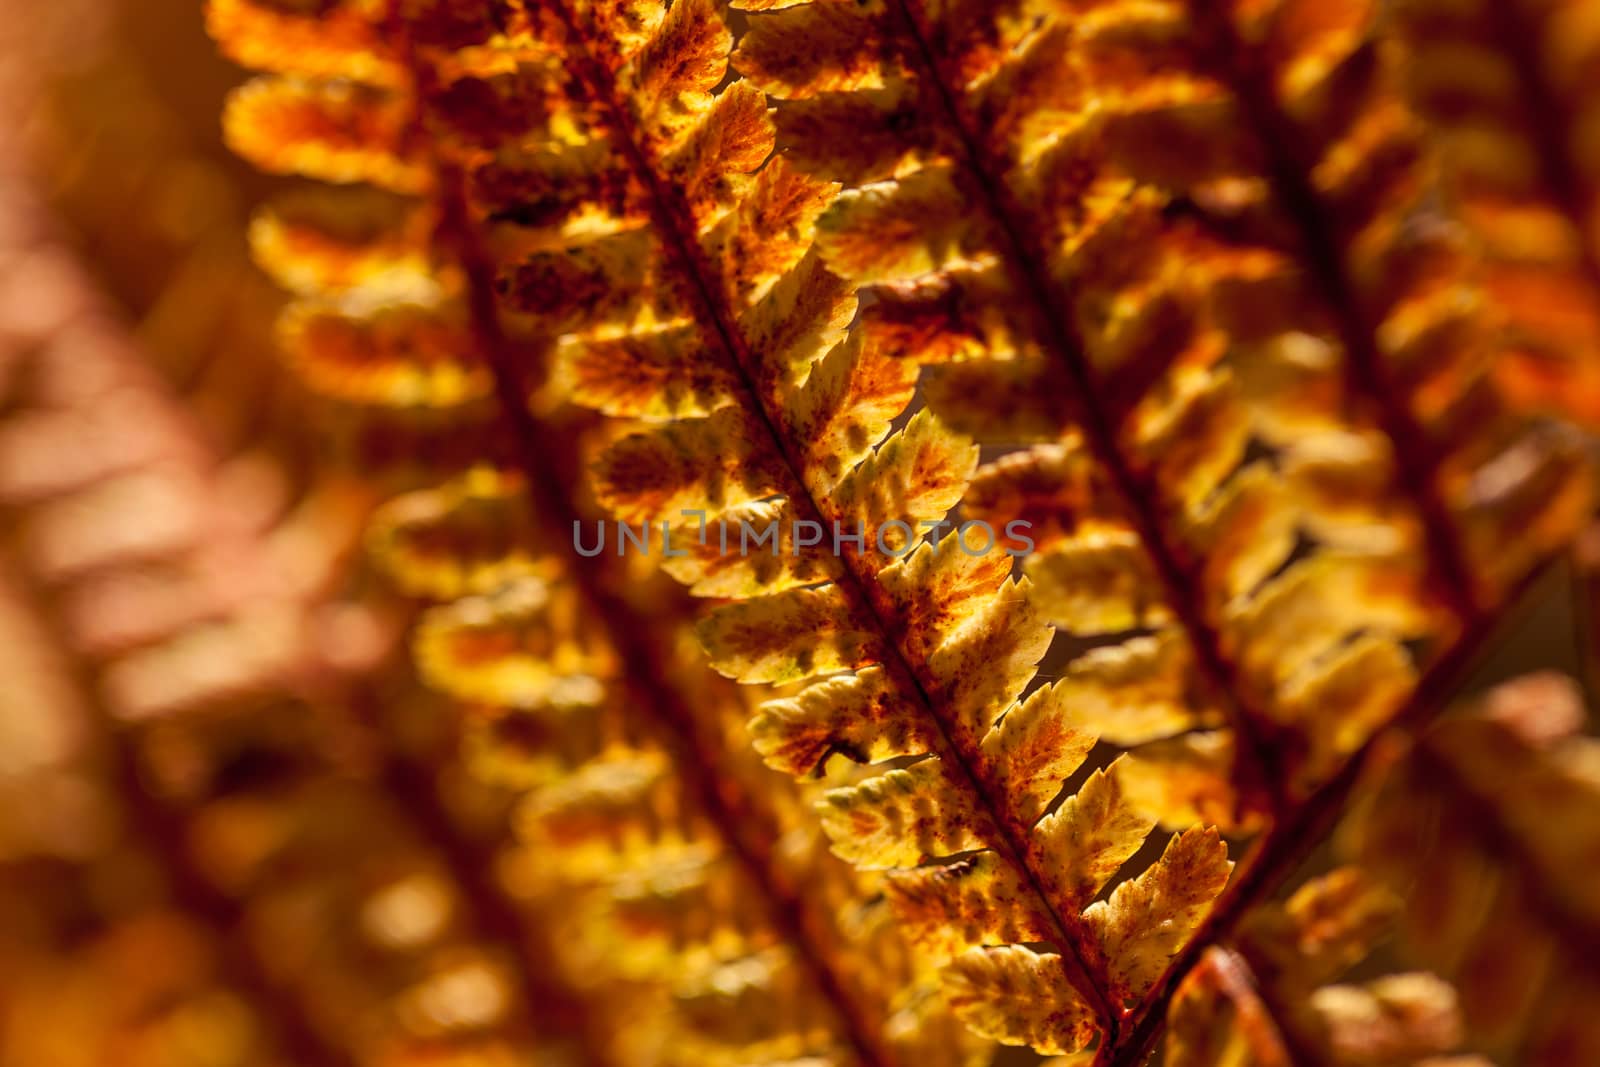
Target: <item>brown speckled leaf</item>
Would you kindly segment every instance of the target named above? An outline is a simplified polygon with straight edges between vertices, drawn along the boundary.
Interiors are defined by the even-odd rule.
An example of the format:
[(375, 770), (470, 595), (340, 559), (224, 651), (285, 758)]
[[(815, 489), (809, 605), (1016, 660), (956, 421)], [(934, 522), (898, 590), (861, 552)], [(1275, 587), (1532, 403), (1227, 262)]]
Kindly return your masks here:
[(1067, 799), (1040, 823), (1037, 832), (1062, 898), (1085, 909), (1111, 877), (1140, 848), (1156, 821), (1136, 811), (1123, 793), (1115, 765), (1092, 773), (1077, 793)]
[(928, 722), (907, 710), (882, 668), (869, 666), (850, 675), (820, 680), (792, 696), (765, 702), (748, 725), (754, 745), (770, 765), (797, 775), (812, 773), (826, 756), (836, 753), (858, 762), (868, 763), (926, 751), (935, 743)]
[(1000, 860), (994, 853), (986, 851), (951, 864), (935, 864), (888, 872), (885, 887), (899, 922), (905, 924), (911, 937), (942, 960), (978, 946), (1049, 940), (1050, 920), (1038, 914), (1035, 896), (1021, 883), (1015, 867)]
[(703, 419), (685, 420), (620, 439), (607, 449), (595, 466), (595, 495), (623, 522), (652, 524), (658, 532), (661, 522), (681, 523), (685, 509), (717, 511), (772, 495), (779, 484), (778, 462), (748, 414), (737, 408), (725, 408)]
[(975, 948), (960, 956), (941, 972), (941, 984), (952, 1011), (975, 1031), (1005, 1044), (1029, 1046), (1047, 1055), (1076, 1051), (1094, 1035), (1093, 1017), (1086, 1005), (1059, 990), (1059, 958), (1051, 954), (1038, 954), (1020, 944), (993, 948)]
[(783, 682), (863, 666), (882, 658), (880, 641), (868, 622), (854, 617), (849, 604), (836, 585), (816, 589), (801, 588), (740, 601), (715, 610), (696, 628), (713, 666), (724, 675), (746, 682)]
[(949, 802), (953, 789), (950, 771), (937, 758), (923, 760), (906, 770), (892, 770), (853, 787), (828, 791), (819, 803), (823, 827), (833, 844), (834, 853), (859, 866), (871, 869), (914, 866), (923, 857), (943, 857), (978, 847), (994, 836), (994, 829), (982, 815), (966, 812)]
[(1141, 996), (1166, 967), (1172, 955), (1180, 949), (1227, 880), (1233, 865), (1227, 858), (1227, 849), (1214, 828), (1196, 827), (1174, 837), (1156, 863), (1137, 878), (1119, 885), (1108, 900), (1095, 903), (1085, 913), (1110, 961), (1116, 995), (1123, 998)]

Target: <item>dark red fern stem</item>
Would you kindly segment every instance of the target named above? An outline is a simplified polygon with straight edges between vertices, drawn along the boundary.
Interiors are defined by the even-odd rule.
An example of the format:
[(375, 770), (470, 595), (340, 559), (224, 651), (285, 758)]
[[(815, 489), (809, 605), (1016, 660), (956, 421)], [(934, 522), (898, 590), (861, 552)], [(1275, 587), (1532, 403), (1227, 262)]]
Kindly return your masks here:
[(1590, 522), (1571, 550), (1571, 573), (1568, 595), (1574, 622), (1575, 657), (1580, 666), (1578, 676), (1583, 692), (1585, 706), (1591, 709), (1600, 708), (1600, 617), (1596, 617), (1600, 609), (1600, 523)]
[[(687, 205), (650, 159), (631, 115), (617, 99), (602, 59), (606, 50), (557, 2), (563, 25), (580, 45), (572, 59), (594, 91), (618, 137), (619, 147), (650, 194), (652, 218), (689, 289), (700, 322), (732, 361), (748, 411), (760, 418), (784, 465), (790, 485), (785, 492), (802, 520), (824, 525), (820, 508), (800, 476), (804, 464), (788, 435), (782, 431), (759, 398), (755, 382), (756, 360), (712, 277), (712, 271), (695, 239)], [(996, 798), (997, 788), (975, 769), (976, 753), (958, 744), (928, 685), (891, 636), (894, 631), (869, 594), (869, 580), (849, 565), (843, 567), (838, 584), (855, 615), (873, 620), (888, 653), (886, 667), (901, 692), (912, 694), (937, 727), (941, 759), (960, 774), (1001, 833), (999, 852), (1017, 870), (1050, 917), (1060, 940), (1062, 963), (1070, 984), (1082, 994), (1108, 1034), (1115, 1034), (1120, 1014), (1107, 999), (1104, 966), (1078, 918), (1063, 914), (1045, 891), (1042, 879), (1027, 858), (1026, 827)]]
[[(407, 814), (416, 830), (445, 863), (461, 896), (471, 929), (478, 935), (497, 944), (511, 964), (538, 1036), (560, 1033), (576, 1040), (597, 1067), (611, 1067), (595, 1016), (586, 1003), (553, 978), (549, 967), (550, 947), (494, 878), (495, 859), (491, 851), (463, 837), (441, 800), (435, 768), (405, 757), (381, 740), (378, 770), (382, 786)], [(414, 42), (405, 25), (400, 0), (390, 0), (382, 22), (396, 53), (417, 78), (405, 133), (406, 145), (419, 150), (428, 146), (420, 64)], [(359, 684), (345, 695), (356, 721), (384, 736), (381, 709), (374, 693)]]
[[(1315, 847), (1327, 837), (1345, 811), (1376, 746), (1392, 731), (1415, 734), (1445, 709), (1446, 703), (1493, 634), (1511, 621), (1509, 616), (1480, 615), (1466, 626), (1460, 636), (1429, 668), (1404, 706), (1343, 763), (1334, 776), (1276, 821), (1240, 863), (1240, 868), (1193, 936), (1173, 959), (1162, 976), (1133, 1009), (1125, 1042), (1113, 1051), (1106, 1067), (1138, 1067), (1145, 1062), (1164, 1028), (1166, 1008), (1175, 989), (1208, 948), (1231, 937), (1249, 911), (1276, 891)], [(1525, 576), (1507, 598), (1507, 603), (1521, 605), (1531, 587), (1536, 586), (1559, 557), (1551, 555)]]
[(1393, 380), (1379, 347), (1375, 327), (1350, 279), (1338, 237), (1308, 175), (1313, 157), (1294, 124), (1278, 105), (1275, 81), (1257, 51), (1241, 45), (1230, 20), (1231, 6), (1204, 0), (1191, 0), (1188, 7), (1194, 20), (1197, 58), (1231, 91), (1267, 158), (1268, 178), (1288, 218), (1300, 233), (1305, 261), (1333, 313), (1345, 357), (1342, 362), (1349, 392), (1369, 403), (1380, 430), (1390, 440), (1397, 487), (1416, 505), (1423, 529), (1433, 590), (1464, 623), (1477, 617), (1483, 609), (1455, 525), (1435, 483), (1439, 453), (1411, 411), (1404, 390)]
[(1007, 245), (1006, 263), (1015, 281), (1035, 306), (1047, 335), (1037, 339), (1064, 367), (1079, 399), (1078, 414), (1086, 443), (1125, 504), (1135, 530), (1152, 561), (1178, 623), (1187, 634), (1198, 665), (1223, 706), (1239, 739), (1236, 773), (1243, 807), (1271, 812), (1281, 807), (1285, 776), (1279, 763), (1287, 747), (1282, 728), (1244, 698), (1233, 663), (1222, 653), (1219, 633), (1206, 619), (1193, 561), (1181, 558), (1179, 549), (1168, 541), (1154, 484), (1128, 460), (1118, 441), (1116, 429), (1101, 401), (1102, 387), (1085, 354), (1086, 347), (1068, 311), (1072, 302), (1049, 280), (1048, 259), (1032, 237), (1026, 214), (1006, 187), (959, 95), (952, 88), (939, 57), (930, 46), (931, 33), (908, 0), (895, 0), (892, 5), (904, 22), (907, 37), (914, 47), (913, 63), (923, 69), (945, 110), (989, 215), (996, 223)]

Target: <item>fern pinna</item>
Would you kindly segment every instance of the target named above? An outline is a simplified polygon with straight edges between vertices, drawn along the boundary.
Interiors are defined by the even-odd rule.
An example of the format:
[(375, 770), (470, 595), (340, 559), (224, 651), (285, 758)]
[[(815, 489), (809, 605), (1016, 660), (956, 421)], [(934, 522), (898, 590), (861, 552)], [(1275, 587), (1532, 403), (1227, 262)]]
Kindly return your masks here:
[[(1199, 1019), (1260, 1017), (1283, 981), (1293, 1005), (1409, 1005), (1452, 1019), (1430, 979), (1323, 995), (1338, 967), (1273, 968), (1238, 928), (1338, 814), (1380, 729), (1421, 724), (1528, 577), (1568, 541), (1589, 507), (1590, 475), (1576, 435), (1543, 415), (1514, 331), (1480, 297), (1495, 268), (1461, 228), (1371, 5), (1079, 2), (744, 2), (732, 17), (711, 0), (332, 5), (305, 61), (321, 82), (278, 82), (241, 94), (232, 126), (242, 149), (268, 166), (427, 194), (444, 263), (369, 275), (338, 312), (356, 325), (300, 345), (306, 367), (357, 398), (466, 407), (496, 398), (510, 442), (454, 488), (411, 501), (423, 533), (380, 532), (427, 551), (397, 569), (417, 592), (468, 599), (431, 614), (418, 633), (423, 670), (510, 725), (536, 719), (572, 776), (529, 793), (533, 839), (565, 842), (563, 826), (617, 827), (617, 799), (689, 794), (763, 895), (845, 1040), (800, 1021), (758, 1055), (849, 1046), (867, 1061), (904, 1055), (805, 916), (808, 902), (773, 876), (740, 805), (719, 796), (694, 706), (719, 689), (676, 677), (676, 650), (638, 630), (676, 624), (678, 609), (617, 592), (625, 564), (584, 558), (569, 441), (551, 430), (564, 397), (618, 420), (589, 476), (595, 500), (667, 555), (665, 569), (716, 605), (698, 627), (713, 667), (739, 682), (785, 686), (750, 722), (755, 747), (774, 768), (846, 780), (818, 805), (833, 849), (882, 887), (910, 938), (940, 962), (944, 1001), (979, 1035), (1109, 1065), (1143, 1062), (1174, 1003), (1172, 1056)], [(1333, 1031), (1282, 1022), (1279, 1060), (1350, 1062)], [(1235, 877), (1219, 835), (1266, 830)], [(616, 869), (554, 877), (614, 902)], [(1058, 631), (1073, 656), (1053, 685), (1035, 673)], [(1142, 874), (1131, 863), (1157, 827), (1176, 833)], [(236, 53), (272, 67), (271, 26)], [(1402, 1030), (1423, 1056), (1455, 1043)], [(661, 737), (684, 780), (662, 786)], [(271, 8), (217, 4), (246, 24)], [(970, 551), (971, 521), (988, 524), (986, 551)], [(505, 519), (526, 492), (535, 515)]]
[[(1179, 836), (1161, 862), (1104, 903), (1092, 900), (1154, 826), (1124, 800), (1114, 775), (1095, 774), (1082, 794), (1042, 821), (1046, 807), (1095, 742), (1091, 730), (1074, 725), (1059, 689), (1016, 703), (1051, 635), (1033, 613), (1004, 553), (964, 553), (953, 533), (939, 545), (895, 546), (905, 558), (882, 569), (879, 549), (858, 539), (890, 523), (939, 518), (960, 498), (977, 451), (924, 412), (884, 441), (889, 422), (911, 399), (915, 365), (893, 360), (863, 332), (843, 332), (854, 311), (854, 293), (821, 266), (808, 234), (830, 191), (798, 177), (783, 160), (768, 161), (772, 132), (737, 82), (713, 101), (705, 92), (721, 80), (726, 34), (709, 3), (675, 4), (651, 36), (607, 6), (542, 8), (561, 30), (557, 41), (591, 111), (550, 134), (528, 177), (489, 170), (476, 183), (481, 196), (512, 189), (520, 197), (485, 210), (508, 235), (504, 285), (511, 303), (563, 331), (560, 354), (576, 398), (611, 414), (667, 422), (614, 442), (596, 464), (596, 496), (626, 523), (674, 522), (691, 556), (671, 565), (701, 593), (737, 599), (709, 616), (700, 631), (715, 667), (747, 683), (834, 676), (764, 709), (752, 727), (770, 762), (805, 775), (836, 751), (864, 760), (928, 757), (826, 796), (823, 820), (838, 853), (867, 868), (894, 868), (886, 887), (917, 937), (956, 960), (944, 973), (947, 999), (982, 1032), (1049, 1051), (1074, 1050), (1117, 1024), (1116, 1002), (1142, 991), (1227, 877), (1226, 853), (1212, 830)], [(829, 531), (840, 552), (797, 539), (772, 556), (721, 552), (725, 531), (772, 524)], [(612, 190), (608, 216), (593, 221), (559, 196), (563, 188)], [(673, 65), (695, 73), (672, 95), (653, 90)], [(697, 540), (687, 513), (697, 513), (718, 532)], [(917, 867), (921, 856), (953, 857), (952, 863)], [(692, 60), (672, 52), (698, 41)]]
[[(595, 1061), (695, 1063), (826, 1055), (842, 1062), (964, 1062), (975, 1042), (949, 1026), (888, 919), (828, 856), (813, 854), (789, 793), (741, 758), (725, 710), (739, 701), (683, 664), (671, 604), (607, 562), (576, 557), (569, 530), (577, 518), (566, 434), (583, 426), (530, 395), (542, 335), (500, 320), (468, 187), (540, 177), (518, 159), (516, 128), (492, 129), (474, 109), (500, 102), (496, 116), (562, 115), (573, 107), (534, 25), (455, 19), (447, 8), (403, 5), (385, 13), (349, 5), (322, 14), (330, 29), (309, 73), (355, 81), (266, 77), (237, 95), (227, 125), (237, 147), (264, 165), (337, 181), (370, 181), (416, 200), (407, 205), (362, 194), (334, 207), (303, 198), (261, 218), (255, 233), (259, 255), (284, 282), (307, 292), (285, 316), (286, 352), (302, 374), (329, 394), (460, 425), (448, 456), (467, 455), (472, 468), (444, 485), (403, 494), (380, 511), (371, 534), (377, 560), (410, 595), (451, 602), (423, 614), (413, 642), (423, 678), (473, 709), (469, 745), (480, 774), (519, 791), (515, 858), (561, 934), (549, 964), (583, 989), (606, 1022), (579, 1036)], [(222, 2), (212, 7), (213, 31), (236, 56), (272, 65), (267, 39), (303, 36), (315, 21)], [(501, 427), (481, 411), (492, 395), (500, 400)]]
[[(1395, 54), (1374, 36), (1374, 5), (1115, 3), (936, 6), (889, 0), (879, 5), (809, 3), (752, 15), (734, 63), (778, 99), (779, 142), (798, 166), (855, 184), (817, 223), (828, 264), (880, 293), (865, 326), (896, 347), (945, 359), (928, 384), (929, 403), (950, 423), (995, 443), (1030, 445), (978, 473), (968, 507), (985, 516), (1027, 515), (1048, 531), (1027, 565), (1041, 609), (1066, 631), (1101, 645), (1068, 666), (1067, 687), (1083, 677), (1095, 708), (1108, 675), (1121, 687), (1101, 736), (1131, 746), (1139, 792), (1171, 818), (1249, 819), (1270, 806), (1273, 825), (1207, 932), (1224, 931), (1346, 788), (1345, 758), (1391, 717), (1424, 715), (1522, 577), (1569, 537), (1587, 507), (1588, 479), (1573, 435), (1515, 413), (1488, 374), (1507, 339), (1475, 296), (1479, 262), (1439, 210), (1433, 165), (1398, 89)], [(1116, 1061), (1132, 1062), (1153, 1040), (1165, 983), (1132, 1011)], [(1232, 751), (1233, 805), (1218, 773)], [(1420, 683), (1408, 645), (1428, 657)]]

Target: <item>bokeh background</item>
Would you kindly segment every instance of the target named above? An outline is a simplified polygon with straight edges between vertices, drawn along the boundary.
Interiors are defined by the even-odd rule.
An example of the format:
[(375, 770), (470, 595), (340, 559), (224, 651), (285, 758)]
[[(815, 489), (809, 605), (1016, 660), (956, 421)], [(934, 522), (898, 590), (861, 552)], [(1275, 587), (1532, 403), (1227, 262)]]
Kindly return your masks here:
[(248, 214), (271, 184), (226, 152), (218, 124), (224, 94), (245, 76), (217, 56), (193, 0), (7, 0), (0, 11), (0, 1064), (140, 1067), (534, 1062), (531, 1026), (547, 1008), (537, 1061), (573, 1062), (561, 1034), (584, 1024), (558, 989), (542, 987), (532, 923), (490, 884), (506, 804), (460, 773), (453, 720), (409, 683), (397, 654), (404, 610), (367, 576), (358, 548), (371, 495), (338, 459), (339, 443), (313, 435), (318, 406), (274, 360), (272, 326), (282, 298), (247, 260)]

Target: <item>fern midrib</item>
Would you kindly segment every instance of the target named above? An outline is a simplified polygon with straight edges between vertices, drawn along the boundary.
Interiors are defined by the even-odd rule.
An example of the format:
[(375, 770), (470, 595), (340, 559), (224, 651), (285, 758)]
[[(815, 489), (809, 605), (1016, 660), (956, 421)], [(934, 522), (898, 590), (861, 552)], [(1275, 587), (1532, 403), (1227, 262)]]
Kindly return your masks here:
[(1268, 180), (1304, 243), (1304, 258), (1335, 317), (1348, 391), (1371, 404), (1380, 430), (1391, 443), (1394, 477), (1403, 493), (1415, 504), (1423, 529), (1434, 592), (1464, 624), (1482, 612), (1455, 525), (1434, 483), (1439, 457), (1388, 371), (1376, 335), (1376, 328), (1356, 295), (1342, 251), (1310, 179), (1302, 136), (1277, 103), (1276, 87), (1270, 73), (1238, 39), (1224, 5), (1192, 0), (1188, 4), (1200, 41), (1195, 48), (1197, 59), (1230, 91), (1248, 120), (1268, 161)]
[[(393, 747), (383, 742), (378, 773), (386, 789), (441, 858), (462, 895), (469, 925), (480, 935), (501, 945), (515, 974), (537, 1035), (541, 1025), (573, 1037), (598, 1067), (614, 1067), (606, 1043), (599, 1039), (597, 1021), (586, 1003), (548, 977), (549, 968), (539, 956), (548, 953), (548, 944), (486, 871), (494, 870), (493, 858), (460, 835), (438, 794), (438, 785), (427, 768), (400, 755)], [(402, 69), (412, 75), (412, 90), (401, 135), (412, 153), (426, 152), (430, 143), (426, 131), (420, 60), (403, 20), (401, 0), (390, 0), (384, 6), (381, 27), (395, 42)], [(380, 708), (374, 694), (362, 684), (346, 693), (348, 706), (357, 722), (383, 736)]]
[(894, 0), (893, 6), (905, 23), (907, 37), (918, 53), (913, 58), (935, 90), (989, 214), (1007, 245), (1006, 266), (1030, 301), (1048, 335), (1034, 339), (1063, 366), (1080, 400), (1077, 408), (1086, 443), (1124, 505), (1135, 531), (1151, 560), (1177, 622), (1188, 637), (1198, 665), (1243, 744), (1236, 747), (1241, 763), (1235, 770), (1242, 806), (1269, 811), (1282, 807), (1284, 775), (1278, 767), (1281, 728), (1247, 701), (1238, 683), (1235, 667), (1222, 652), (1219, 633), (1206, 621), (1193, 569), (1180, 560), (1175, 546), (1168, 542), (1155, 502), (1159, 497), (1150, 481), (1137, 472), (1123, 452), (1100, 400), (1101, 392), (1078, 331), (1062, 309), (1071, 307), (1070, 294), (1057, 292), (1045, 264), (1049, 261), (1027, 235), (1024, 213), (1009, 194), (1002, 177), (992, 172), (984, 143), (958, 94), (952, 90), (928, 41), (929, 33), (907, 0)]
[[(804, 467), (803, 458), (758, 396), (754, 356), (714, 282), (712, 272), (692, 234), (687, 205), (661, 177), (642, 142), (631, 112), (619, 99), (613, 82), (600, 58), (606, 49), (573, 18), (565, 3), (555, 3), (563, 23), (579, 44), (578, 62), (618, 137), (618, 147), (649, 192), (652, 218), (698, 305), (698, 321), (732, 362), (745, 409), (760, 419), (791, 483), (784, 493), (804, 520), (822, 523), (823, 512), (799, 473)], [(1105, 995), (1109, 983), (1092, 934), (1080, 916), (1057, 905), (1045, 889), (1023, 822), (1012, 808), (997, 798), (1006, 795), (980, 771), (978, 753), (957, 743), (953, 729), (931, 694), (938, 687), (925, 684), (870, 592), (877, 583), (848, 564), (840, 570), (838, 583), (854, 616), (871, 619), (889, 656), (886, 666), (900, 691), (909, 695), (935, 725), (941, 750), (936, 754), (960, 774), (1002, 838), (996, 851), (1017, 870), (1056, 928), (1062, 951), (1059, 955), (1070, 985), (1083, 996), (1110, 1039), (1116, 1034), (1120, 1015)]]
[(1569, 553), (1571, 572), (1566, 596), (1573, 618), (1573, 654), (1579, 665), (1577, 676), (1582, 691), (1584, 707), (1592, 709), (1600, 706), (1600, 525), (1590, 524)]

